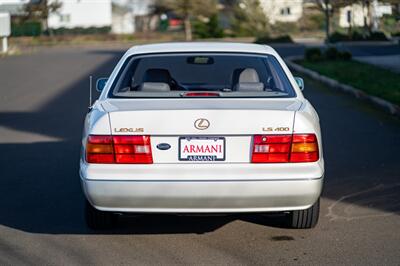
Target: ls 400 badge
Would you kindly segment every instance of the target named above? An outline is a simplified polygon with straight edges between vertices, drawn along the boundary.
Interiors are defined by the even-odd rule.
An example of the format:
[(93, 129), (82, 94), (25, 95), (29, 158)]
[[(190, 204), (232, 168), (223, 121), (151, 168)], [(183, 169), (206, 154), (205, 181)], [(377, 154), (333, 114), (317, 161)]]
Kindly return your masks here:
[(264, 127), (263, 126), (262, 131), (264, 131), (268, 132), (275, 131), (281, 132), (290, 131), (290, 128), (288, 127), (279, 127), (275, 128), (271, 127)]

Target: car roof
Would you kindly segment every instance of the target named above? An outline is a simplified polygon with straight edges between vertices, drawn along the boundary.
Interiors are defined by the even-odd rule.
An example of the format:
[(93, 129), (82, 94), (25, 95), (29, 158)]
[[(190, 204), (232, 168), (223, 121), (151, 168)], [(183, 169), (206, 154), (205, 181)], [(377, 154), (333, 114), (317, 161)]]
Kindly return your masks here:
[(265, 45), (246, 43), (215, 42), (170, 42), (168, 43), (162, 43), (150, 44), (134, 46), (127, 51), (126, 55), (129, 56), (135, 54), (163, 53), (182, 52), (233, 52), (252, 53), (256, 53), (277, 55), (274, 49), (269, 46)]

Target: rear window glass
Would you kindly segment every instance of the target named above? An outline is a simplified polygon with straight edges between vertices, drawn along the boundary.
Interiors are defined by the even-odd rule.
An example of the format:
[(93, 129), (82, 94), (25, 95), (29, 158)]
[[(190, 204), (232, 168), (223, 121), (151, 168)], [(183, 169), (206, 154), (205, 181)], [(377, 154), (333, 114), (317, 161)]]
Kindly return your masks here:
[(112, 85), (109, 97), (154, 97), (158, 98), (163, 97), (171, 98), (188, 97), (294, 97), (295, 93), (283, 69), (275, 57), (268, 55), (236, 54), (206, 54), (159, 54), (136, 56), (127, 59)]

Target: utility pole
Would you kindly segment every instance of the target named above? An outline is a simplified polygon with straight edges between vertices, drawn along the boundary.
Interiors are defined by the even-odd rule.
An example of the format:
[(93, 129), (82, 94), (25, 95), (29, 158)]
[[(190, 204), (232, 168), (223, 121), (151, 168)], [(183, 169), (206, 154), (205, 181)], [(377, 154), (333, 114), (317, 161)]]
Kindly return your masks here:
[(321, 3), (323, 10), (324, 8), (325, 16), (325, 26), (326, 42), (328, 42), (329, 44), (330, 34), (330, 0), (323, 0), (323, 3)]
[(7, 53), (8, 51), (8, 41), (7, 37), (3, 37), (2, 42), (2, 47), (3, 53)]

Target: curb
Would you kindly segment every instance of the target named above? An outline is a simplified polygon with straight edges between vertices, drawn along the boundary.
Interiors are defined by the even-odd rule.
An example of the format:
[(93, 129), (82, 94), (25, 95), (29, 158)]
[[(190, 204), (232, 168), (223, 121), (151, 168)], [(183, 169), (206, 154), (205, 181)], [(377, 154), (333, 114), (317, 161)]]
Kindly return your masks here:
[(395, 116), (400, 117), (400, 106), (399, 106), (381, 98), (374, 96), (372, 96), (364, 92), (349, 85), (343, 84), (335, 80), (322, 75), (318, 73), (293, 62), (293, 60), (302, 59), (302, 57), (289, 57), (285, 59), (286, 64), (292, 69), (299, 73), (304, 74), (335, 89), (338, 89), (346, 93), (350, 94), (359, 99), (361, 99), (371, 103), (377, 107)]
[(392, 38), (392, 39), (385, 41), (342, 41), (334, 43), (333, 44), (345, 46), (368, 46), (383, 45), (381, 46), (395, 45), (397, 44), (397, 40), (396, 38)]

